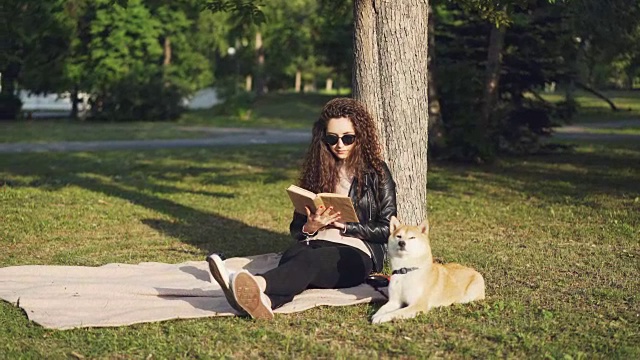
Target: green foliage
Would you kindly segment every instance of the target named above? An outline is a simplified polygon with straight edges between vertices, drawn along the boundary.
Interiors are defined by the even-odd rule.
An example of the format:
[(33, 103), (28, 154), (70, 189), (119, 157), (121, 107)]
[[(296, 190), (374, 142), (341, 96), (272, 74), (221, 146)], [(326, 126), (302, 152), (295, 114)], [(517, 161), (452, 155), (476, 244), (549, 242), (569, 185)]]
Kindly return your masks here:
[(207, 2), (205, 7), (213, 12), (224, 12), (231, 13), (235, 22), (239, 26), (243, 26), (260, 25), (266, 21), (265, 15), (261, 9), (262, 1), (258, 0), (249, 1), (245, 0), (212, 0)]
[(269, 21), (261, 27), (265, 49), (265, 72), (269, 78), (268, 83), (273, 88), (283, 88), (292, 87), (296, 72), (300, 71), (304, 74), (312, 74), (318, 65), (317, 59), (314, 53), (312, 38), (312, 22), (317, 9), (316, 1), (308, 0), (299, 0), (295, 1), (285, 0), (276, 0), (269, 3), (265, 10)]
[(93, 3), (90, 13), (95, 15), (89, 22), (89, 32), (86, 47), (86, 61), (81, 62), (83, 82), (93, 95), (92, 106), (93, 119), (102, 120), (158, 120), (175, 119), (182, 111), (181, 101), (184, 97), (212, 82), (212, 67), (205, 53), (201, 52), (203, 46), (195, 41), (190, 36), (198, 27), (200, 17), (196, 2), (185, 1), (169, 4), (153, 1), (131, 0), (124, 6), (111, 4), (110, 0), (101, 0)]
[(227, 115), (232, 116), (238, 119), (247, 120), (252, 116), (252, 105), (256, 95), (243, 89), (238, 88), (236, 81), (230, 77), (219, 81), (216, 88), (217, 92), (216, 94), (221, 101), (221, 103), (214, 106), (212, 110), (214, 115)]
[(492, 112), (490, 129), (478, 129), (485, 76), (488, 37), (493, 25), (485, 21), (481, 15), (461, 8), (441, 6), (436, 8), (436, 80), (445, 130), (446, 149), (443, 156), (464, 160), (481, 161), (493, 160), (500, 152), (517, 153), (529, 153), (541, 150), (541, 139), (550, 134), (556, 120), (566, 120), (571, 113), (570, 107), (559, 108), (539, 100), (526, 98), (526, 94), (537, 91), (547, 83), (565, 81), (572, 76), (571, 50), (575, 49), (566, 25), (565, 8), (559, 4), (551, 5), (542, 0), (532, 9), (513, 9), (511, 15), (511, 21), (505, 36), (499, 85), (499, 100)]
[(633, 0), (615, 0), (604, 2), (596, 0), (573, 0), (567, 2), (571, 28), (580, 51), (575, 59), (580, 78), (586, 83), (597, 88), (614, 87), (631, 89), (640, 69), (640, 2)]
[(35, 92), (54, 92), (61, 89), (58, 83), (62, 75), (63, 71), (65, 56), (69, 46), (69, 39), (67, 35), (70, 29), (67, 19), (61, 14), (65, 0), (8, 0), (1, 3), (2, 20), (0, 27), (3, 42), (0, 54), (0, 73), (2, 73), (2, 92), (12, 93), (19, 86)]
[(94, 2), (96, 9), (96, 17), (91, 23), (91, 33), (89, 67), (93, 70), (91, 75), (95, 90), (105, 89), (107, 93), (111, 87), (125, 80), (141, 82), (159, 74), (157, 64), (163, 55), (163, 50), (158, 40), (161, 33), (161, 22), (152, 16), (141, 0), (130, 0), (125, 8), (118, 5), (112, 6), (110, 0), (99, 0)]

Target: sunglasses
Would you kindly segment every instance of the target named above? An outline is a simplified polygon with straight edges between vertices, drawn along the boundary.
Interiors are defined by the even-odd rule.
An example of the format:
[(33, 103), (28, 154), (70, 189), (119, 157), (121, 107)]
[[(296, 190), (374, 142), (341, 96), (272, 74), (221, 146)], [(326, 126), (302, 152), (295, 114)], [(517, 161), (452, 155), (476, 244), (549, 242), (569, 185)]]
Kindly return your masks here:
[(346, 134), (340, 137), (334, 134), (328, 134), (324, 136), (324, 140), (328, 145), (332, 146), (337, 144), (340, 139), (341, 139), (344, 145), (349, 146), (347, 145), (351, 145), (355, 142), (356, 138), (356, 135), (352, 134)]

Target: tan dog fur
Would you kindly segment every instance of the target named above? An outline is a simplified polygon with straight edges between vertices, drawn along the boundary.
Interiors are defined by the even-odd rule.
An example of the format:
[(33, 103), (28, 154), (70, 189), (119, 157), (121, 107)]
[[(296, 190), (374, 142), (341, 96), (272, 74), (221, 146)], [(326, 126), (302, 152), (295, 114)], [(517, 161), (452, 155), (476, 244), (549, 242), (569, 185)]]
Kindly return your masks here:
[[(396, 274), (392, 275), (389, 287), (389, 301), (378, 310), (372, 317), (372, 323), (381, 323), (397, 319), (414, 318), (419, 312), (428, 312), (432, 307), (446, 306), (455, 303), (463, 303), (485, 299), (485, 284), (482, 275), (475, 270), (455, 263), (443, 264), (434, 263), (429, 240), (429, 226), (426, 220), (418, 226), (401, 225), (397, 217), (392, 217), (390, 224), (390, 236), (388, 242), (388, 253), (393, 271), (403, 268), (419, 268), (404, 274)], [(403, 240), (405, 245), (401, 246)]]

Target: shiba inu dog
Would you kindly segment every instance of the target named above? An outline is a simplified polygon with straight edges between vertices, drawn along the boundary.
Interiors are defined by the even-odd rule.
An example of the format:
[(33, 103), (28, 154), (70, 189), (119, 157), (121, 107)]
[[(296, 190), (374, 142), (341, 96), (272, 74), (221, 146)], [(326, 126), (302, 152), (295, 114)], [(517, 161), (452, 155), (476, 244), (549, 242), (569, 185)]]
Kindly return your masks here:
[(388, 242), (388, 253), (393, 271), (389, 287), (389, 301), (378, 310), (372, 317), (372, 323), (381, 323), (397, 319), (414, 318), (419, 312), (426, 312), (434, 307), (445, 306), (455, 303), (464, 303), (485, 298), (485, 284), (482, 275), (475, 270), (455, 263), (445, 264), (434, 263), (429, 240), (429, 226), (426, 220), (418, 226), (401, 225), (397, 217), (392, 217), (390, 224), (390, 236)]

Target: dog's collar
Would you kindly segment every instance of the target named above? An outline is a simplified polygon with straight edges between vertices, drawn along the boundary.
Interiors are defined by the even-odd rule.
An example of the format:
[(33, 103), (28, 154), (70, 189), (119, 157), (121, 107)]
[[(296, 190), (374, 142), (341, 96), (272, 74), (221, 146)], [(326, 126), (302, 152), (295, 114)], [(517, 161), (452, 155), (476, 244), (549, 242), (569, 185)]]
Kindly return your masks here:
[(395, 270), (392, 271), (392, 275), (403, 274), (405, 274), (414, 270), (417, 270), (418, 268), (419, 267), (414, 267), (408, 268), (405, 267)]

